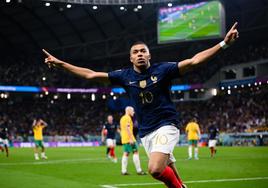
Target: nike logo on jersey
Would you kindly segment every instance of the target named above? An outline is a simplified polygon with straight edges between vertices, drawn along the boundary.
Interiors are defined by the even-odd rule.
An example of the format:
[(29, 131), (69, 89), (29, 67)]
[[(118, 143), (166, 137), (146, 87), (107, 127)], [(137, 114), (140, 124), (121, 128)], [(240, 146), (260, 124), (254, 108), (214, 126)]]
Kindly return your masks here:
[(129, 81), (129, 83), (130, 85), (136, 83), (136, 81)]

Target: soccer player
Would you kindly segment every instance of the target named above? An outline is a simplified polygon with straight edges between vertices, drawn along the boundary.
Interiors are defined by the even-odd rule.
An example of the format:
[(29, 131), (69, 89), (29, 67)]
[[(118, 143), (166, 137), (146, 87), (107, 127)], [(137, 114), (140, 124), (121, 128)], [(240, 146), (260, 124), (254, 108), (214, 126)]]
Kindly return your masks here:
[(46, 126), (47, 128), (47, 123), (40, 118), (38, 118), (34, 120), (32, 126), (34, 134), (34, 140), (35, 144), (34, 153), (35, 160), (39, 160), (38, 147), (41, 147), (41, 158), (43, 159), (47, 159), (47, 156), (45, 154), (45, 148), (43, 142), (43, 130)]
[(192, 159), (192, 149), (194, 146), (194, 156), (195, 160), (198, 160), (198, 141), (201, 137), (200, 129), (198, 124), (196, 118), (193, 118), (187, 125), (185, 130), (187, 134), (188, 142), (189, 146), (188, 147), (188, 158), (189, 160)]
[(0, 127), (0, 149), (3, 153), (5, 150), (6, 154), (6, 157), (10, 156), (9, 155), (9, 151), (8, 146), (9, 148), (8, 133), (8, 129), (6, 124), (4, 123), (6, 122), (3, 122)]
[(133, 153), (133, 161), (138, 175), (146, 175), (146, 174), (141, 168), (138, 150), (138, 146), (136, 142), (136, 140), (133, 133), (133, 123), (132, 119), (134, 115), (134, 108), (130, 106), (127, 106), (125, 109), (125, 114), (121, 117), (120, 122), (121, 141), (123, 145), (123, 151), (124, 149), (122, 160), (122, 167), (121, 171), (122, 175), (129, 175), (129, 173), (127, 171), (128, 161), (128, 157), (130, 153)]
[(104, 142), (105, 138), (105, 133), (107, 130), (106, 136), (106, 140), (107, 150), (106, 154), (108, 158), (112, 159), (113, 162), (117, 163), (117, 159), (115, 153), (116, 139), (115, 141), (116, 132), (120, 132), (118, 127), (117, 124), (115, 124), (113, 120), (113, 116), (112, 115), (108, 115), (107, 117), (107, 121), (104, 125), (102, 131), (102, 142)]
[(213, 124), (211, 124), (208, 128), (208, 133), (209, 139), (208, 146), (210, 149), (210, 150), (211, 157), (215, 157), (213, 156), (215, 155), (217, 150), (216, 151), (217, 137), (219, 133), (219, 129)]
[(99, 79), (99, 81), (109, 81), (113, 84), (121, 85), (126, 90), (133, 105), (139, 122), (139, 135), (149, 157), (148, 170), (151, 175), (156, 179), (163, 182), (167, 187), (174, 188), (178, 188), (185, 187), (180, 178), (175, 165), (175, 159), (172, 153), (175, 146), (179, 139), (179, 123), (175, 107), (172, 102), (169, 94), (172, 80), (181, 77), (187, 72), (209, 60), (225, 48), (232, 44), (238, 38), (237, 23), (235, 23), (226, 35), (223, 41), (206, 50), (198, 53), (191, 58), (179, 62), (171, 63), (150, 64), (151, 55), (148, 47), (145, 43), (139, 42), (132, 45), (130, 51), (130, 60), (134, 67), (126, 69), (114, 71), (108, 73), (104, 72), (97, 72), (87, 68), (78, 67), (58, 59), (43, 49), (43, 51), (46, 55), (45, 62), (49, 67), (56, 67), (61, 68), (86, 79)]

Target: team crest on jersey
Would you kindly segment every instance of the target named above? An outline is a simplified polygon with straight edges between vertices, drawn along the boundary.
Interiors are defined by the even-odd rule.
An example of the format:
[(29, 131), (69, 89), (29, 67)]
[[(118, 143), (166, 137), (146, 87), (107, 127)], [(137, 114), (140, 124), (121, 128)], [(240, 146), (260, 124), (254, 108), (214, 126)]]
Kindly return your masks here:
[(146, 80), (143, 80), (139, 82), (139, 86), (142, 88), (145, 88), (147, 84)]
[(155, 76), (151, 76), (151, 79), (153, 83), (156, 83), (157, 81), (157, 77)]

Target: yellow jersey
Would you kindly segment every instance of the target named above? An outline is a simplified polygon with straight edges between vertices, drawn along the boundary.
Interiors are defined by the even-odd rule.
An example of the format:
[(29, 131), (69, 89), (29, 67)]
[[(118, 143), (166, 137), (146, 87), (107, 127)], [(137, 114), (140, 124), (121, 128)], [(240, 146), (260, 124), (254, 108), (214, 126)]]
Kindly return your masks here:
[(188, 140), (197, 140), (199, 139), (199, 135), (200, 131), (199, 126), (197, 123), (193, 122), (189, 122), (186, 127), (186, 130), (185, 128), (187, 135), (188, 133)]
[(41, 124), (38, 124), (33, 127), (34, 137), (35, 140), (43, 140), (43, 129), (45, 126)]
[[(122, 144), (126, 144), (130, 142), (130, 139), (132, 136), (132, 139), (134, 143), (136, 140), (133, 134), (133, 122), (130, 116), (129, 115), (125, 115), (121, 117), (120, 121), (120, 125), (121, 139)], [(131, 137), (130, 137), (127, 129), (129, 127), (130, 132), (131, 136)]]

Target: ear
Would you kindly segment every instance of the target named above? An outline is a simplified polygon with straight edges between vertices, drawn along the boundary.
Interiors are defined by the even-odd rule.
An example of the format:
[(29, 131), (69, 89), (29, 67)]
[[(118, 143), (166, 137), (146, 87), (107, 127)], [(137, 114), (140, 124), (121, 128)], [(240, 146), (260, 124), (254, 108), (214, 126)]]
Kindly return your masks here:
[(130, 62), (134, 63), (133, 62), (133, 60), (131, 56), (130, 57)]
[(148, 58), (150, 61), (151, 57), (151, 54), (149, 54)]

